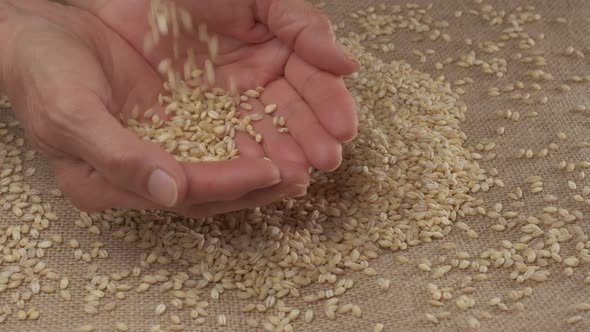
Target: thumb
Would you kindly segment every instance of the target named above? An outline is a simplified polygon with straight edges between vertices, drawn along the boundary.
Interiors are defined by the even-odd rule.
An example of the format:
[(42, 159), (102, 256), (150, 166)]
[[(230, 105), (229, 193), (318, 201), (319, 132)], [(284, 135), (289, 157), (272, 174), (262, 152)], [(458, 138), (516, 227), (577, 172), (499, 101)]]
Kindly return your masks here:
[(273, 33), (307, 62), (319, 68), (337, 75), (348, 75), (358, 70), (360, 63), (338, 43), (328, 18), (319, 10), (305, 0), (258, 0), (257, 16), (269, 29)]
[(62, 136), (65, 132), (69, 137), (61, 138), (67, 151), (81, 158), (93, 167), (108, 181), (115, 186), (127, 190), (160, 206), (170, 208), (178, 205), (183, 201), (187, 191), (187, 179), (181, 164), (157, 145), (141, 139), (133, 133), (122, 126), (111, 114), (100, 100), (91, 98), (85, 100), (84, 109), (79, 108), (62, 116), (56, 121), (49, 121), (53, 123), (63, 123), (66, 130), (61, 130)]

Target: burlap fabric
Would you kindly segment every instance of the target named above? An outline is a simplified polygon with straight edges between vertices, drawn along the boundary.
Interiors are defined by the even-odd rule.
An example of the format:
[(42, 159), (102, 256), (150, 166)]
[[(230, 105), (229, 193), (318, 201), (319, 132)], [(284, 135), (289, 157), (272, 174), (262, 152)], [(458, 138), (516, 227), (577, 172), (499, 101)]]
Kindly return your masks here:
[[(551, 97), (547, 105), (520, 106), (503, 98), (487, 97), (486, 90), (497, 83), (497, 79), (478, 71), (449, 66), (442, 72), (434, 69), (434, 63), (450, 56), (455, 58), (471, 49), (464, 40), (484, 41), (498, 36), (498, 29), (467, 13), (473, 1), (434, 1), (433, 17), (450, 21), (451, 42), (411, 42), (411, 34), (402, 31), (391, 36), (397, 50), (388, 54), (378, 53), (386, 59), (404, 59), (420, 70), (437, 75), (444, 73), (450, 82), (470, 75), (476, 82), (462, 98), (470, 108), (463, 127), (471, 143), (483, 138), (493, 138), (497, 143), (498, 158), (490, 162), (483, 163), (484, 167), (496, 167), (507, 186), (503, 189), (497, 188), (482, 196), (488, 202), (510, 204), (505, 195), (517, 185), (525, 186), (524, 177), (533, 174), (544, 176), (545, 192), (555, 194), (565, 199), (571, 195), (566, 183), (573, 177), (553, 167), (560, 160), (576, 161), (590, 159), (589, 149), (574, 149), (574, 143), (590, 139), (590, 117), (571, 112), (578, 104), (590, 105), (588, 84), (572, 84), (572, 92), (562, 95), (551, 89), (544, 91)], [(427, 302), (430, 298), (425, 286), (432, 281), (429, 275), (421, 272), (412, 264), (403, 265), (391, 254), (385, 254), (373, 263), (381, 276), (393, 280), (388, 292), (379, 291), (375, 279), (359, 273), (349, 273), (357, 285), (343, 297), (342, 302), (359, 304), (364, 310), (362, 320), (341, 314), (336, 321), (327, 320), (321, 313), (323, 304), (310, 305), (294, 301), (289, 303), (302, 309), (313, 308), (317, 312), (314, 324), (308, 325), (299, 320), (294, 327), (299, 331), (371, 331), (376, 323), (383, 323), (386, 331), (467, 331), (466, 315), (449, 303), (445, 310), (452, 311), (452, 317), (436, 327), (424, 318), (424, 313), (436, 311)], [(590, 267), (583, 263), (572, 277), (566, 277), (562, 271), (564, 266), (555, 264), (551, 269), (553, 275), (543, 284), (527, 284), (534, 288), (533, 296), (523, 301), (527, 308), (524, 312), (505, 312), (487, 306), (486, 301), (495, 296), (505, 296), (510, 290), (523, 287), (510, 280), (507, 270), (491, 269), (489, 281), (478, 284), (475, 296), (478, 308), (488, 310), (495, 317), (482, 323), (481, 331), (590, 331), (590, 313), (583, 314), (585, 320), (573, 325), (564, 324), (564, 319), (576, 313), (571, 304), (590, 301), (590, 285), (582, 283)], [(0, 326), (0, 331), (70, 331), (83, 324), (93, 324), (98, 331), (112, 331), (114, 321), (125, 321), (132, 331), (147, 331), (150, 325), (161, 324), (165, 328), (169, 323), (167, 316), (154, 317), (154, 308), (158, 303), (170, 301), (168, 297), (156, 291), (140, 294), (133, 292), (110, 313), (88, 316), (82, 312), (86, 264), (73, 261), (73, 250), (64, 245), (48, 250), (46, 262), (71, 280), (72, 301), (66, 302), (53, 295), (38, 296), (31, 302), (43, 312), (38, 322), (22, 322), (12, 318)], [(555, 87), (574, 74), (590, 74), (590, 51), (584, 59), (563, 56), (564, 49), (571, 44), (581, 49), (590, 46), (590, 1), (539, 0), (530, 2), (505, 0), (487, 2), (496, 8), (509, 10), (525, 4), (535, 5), (544, 20), (530, 28), (536, 33), (545, 33), (546, 37), (541, 46), (547, 60), (547, 70), (555, 76), (555, 82), (546, 86)], [(98, 240), (104, 242), (110, 255), (109, 259), (97, 261), (102, 275), (136, 266), (142, 252), (134, 246), (113, 238), (108, 234), (95, 236), (72, 225), (77, 214), (66, 202), (48, 197), (63, 220), (51, 226), (49, 233), (61, 233), (66, 241), (72, 238), (79, 239), (83, 248)], [(435, 259), (445, 253), (441, 242), (455, 241), (460, 249), (475, 254), (487, 248), (496, 247), (502, 239), (516, 240), (520, 233), (496, 233), (490, 230), (490, 220), (486, 218), (469, 218), (464, 221), (481, 234), (478, 240), (468, 239), (462, 232), (454, 232), (443, 241), (420, 245), (404, 253), (410, 259), (428, 258)], [(247, 331), (243, 324), (246, 316), (239, 310), (246, 302), (233, 297), (231, 293), (223, 295), (220, 301), (211, 301), (211, 314), (224, 313), (228, 318), (228, 327), (219, 327), (212, 316), (206, 326), (186, 328), (191, 331)], [(545, 159), (523, 160), (512, 157), (519, 148), (530, 148), (536, 151), (556, 140), (556, 131), (564, 131), (570, 136), (568, 143), (559, 143), (565, 147)], [(335, 22), (347, 22), (347, 29), (356, 27), (347, 16), (351, 11), (367, 7), (373, 1), (333, 0), (324, 8)], [(37, 171), (33, 184), (37, 188), (47, 190), (55, 186), (50, 167), (42, 160), (36, 160)], [(534, 110), (540, 114), (537, 118), (515, 122), (498, 119), (494, 112), (507, 108), (524, 113)], [(423, 64), (410, 52), (414, 49), (433, 48), (436, 52)], [(543, 205), (541, 197), (528, 195), (526, 211), (538, 211)], [(456, 287), (463, 274), (455, 271), (440, 284)], [(512, 71), (522, 73), (523, 65), (513, 61), (509, 63), (508, 76), (515, 80), (523, 77), (510, 76)], [(5, 212), (0, 212), (0, 223), (13, 223), (15, 219)], [(506, 135), (497, 137), (495, 128), (506, 125)], [(464, 15), (459, 20), (452, 17), (455, 10), (464, 10)], [(559, 16), (568, 18), (568, 23), (558, 23), (554, 20)], [(580, 224), (586, 232), (590, 233), (590, 221)], [(505, 57), (518, 51), (512, 48), (500, 54)], [(0, 303), (10, 302), (6, 295), (0, 294)], [(559, 203), (565, 207), (572, 206), (569, 200)], [(414, 3), (426, 4), (430, 1), (418, 0)], [(582, 208), (583, 212), (590, 215), (590, 209)], [(580, 186), (588, 180), (576, 180)]]

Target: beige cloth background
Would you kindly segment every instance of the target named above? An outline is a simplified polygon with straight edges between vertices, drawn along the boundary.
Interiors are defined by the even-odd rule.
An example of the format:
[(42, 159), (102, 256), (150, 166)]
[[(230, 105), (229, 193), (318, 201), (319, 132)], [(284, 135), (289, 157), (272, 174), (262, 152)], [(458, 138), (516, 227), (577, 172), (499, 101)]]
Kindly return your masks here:
[[(484, 138), (493, 138), (497, 143), (498, 159), (483, 163), (484, 167), (496, 167), (507, 186), (484, 195), (489, 207), (496, 202), (509, 203), (505, 195), (517, 185), (523, 186), (525, 177), (534, 173), (545, 177), (545, 191), (567, 197), (567, 176), (550, 166), (563, 159), (571, 161), (590, 159), (590, 150), (574, 149), (572, 141), (590, 140), (590, 117), (570, 112), (574, 107), (584, 103), (590, 107), (589, 84), (571, 84), (573, 91), (567, 94), (559, 94), (551, 90), (546, 92), (551, 98), (547, 105), (519, 106), (504, 99), (486, 96), (487, 87), (499, 84), (499, 80), (475, 71), (448, 66), (443, 72), (450, 81), (469, 76), (477, 81), (463, 98), (469, 107), (467, 119), (462, 127), (472, 143)], [(321, 313), (323, 304), (319, 303), (311, 306), (316, 311), (316, 319), (312, 325), (305, 325), (300, 318), (295, 324), (296, 331), (371, 331), (376, 323), (385, 323), (385, 331), (468, 331), (464, 315), (451, 305), (445, 306), (454, 316), (437, 327), (425, 320), (423, 313), (436, 311), (426, 303), (431, 298), (424, 287), (432, 280), (413, 266), (400, 264), (392, 254), (385, 254), (373, 263), (382, 276), (392, 279), (392, 285), (388, 292), (380, 292), (374, 279), (359, 273), (349, 274), (357, 283), (341, 300), (345, 303), (353, 302), (364, 309), (362, 320), (341, 314), (336, 321), (326, 320)], [(43, 314), (36, 322), (19, 322), (13, 317), (0, 326), (0, 331), (70, 331), (82, 324), (92, 324), (100, 331), (111, 331), (113, 321), (125, 321), (132, 331), (146, 331), (152, 324), (161, 324), (164, 328), (169, 325), (168, 314), (155, 318), (153, 312), (157, 303), (168, 302), (169, 298), (156, 291), (137, 295), (133, 292), (112, 312), (90, 317), (81, 311), (86, 264), (73, 261), (73, 250), (64, 245), (49, 249), (46, 262), (71, 279), (70, 290), (75, 298), (69, 302), (61, 301), (56, 294), (38, 296), (32, 302)], [(495, 317), (482, 323), (481, 331), (590, 331), (590, 313), (583, 314), (585, 320), (572, 326), (564, 325), (563, 320), (576, 312), (570, 306), (581, 301), (590, 302), (590, 285), (583, 283), (584, 275), (590, 271), (588, 264), (582, 264), (573, 277), (563, 277), (562, 267), (551, 269), (553, 275), (544, 284), (525, 284), (534, 288), (533, 296), (523, 301), (528, 309), (517, 314), (490, 308), (484, 302), (495, 296), (505, 296), (509, 290), (523, 288), (509, 279), (507, 270), (490, 270), (490, 281), (479, 284), (475, 296), (479, 308), (487, 310)], [(574, 74), (590, 74), (590, 51), (586, 51), (587, 58), (563, 57), (565, 46), (590, 47), (590, 0), (556, 0), (518, 1), (500, 0), (486, 2), (497, 8), (513, 9), (520, 4), (533, 4), (543, 17), (542, 23), (534, 24), (531, 30), (547, 34), (540, 48), (546, 51), (547, 69), (557, 78), (551, 85), (556, 86)], [(485, 40), (498, 35), (497, 29), (491, 28), (479, 19), (464, 13), (464, 17), (456, 20), (452, 15), (455, 10), (473, 8), (472, 0), (435, 1), (431, 14), (438, 19), (446, 19), (452, 24), (448, 30), (453, 39), (450, 43), (412, 43), (410, 33), (402, 32), (392, 36), (396, 51), (379, 55), (386, 59), (404, 59), (420, 70), (437, 75), (441, 72), (434, 69), (434, 62), (469, 50), (463, 39)], [(84, 248), (97, 239), (106, 244), (111, 258), (97, 261), (102, 275), (136, 266), (142, 251), (107, 234), (95, 236), (72, 225), (78, 214), (65, 203), (47, 196), (63, 219), (44, 234), (61, 233), (66, 241), (76, 237)], [(486, 248), (497, 247), (500, 240), (509, 237), (509, 233), (499, 236), (489, 229), (489, 218), (470, 218), (465, 221), (480, 234), (479, 240), (470, 240), (460, 232), (454, 232), (444, 240), (456, 242), (462, 250), (477, 253)], [(239, 310), (245, 302), (225, 293), (220, 301), (212, 301), (210, 313), (226, 313), (229, 322), (227, 327), (219, 327), (212, 317), (204, 327), (189, 327), (189, 331), (248, 331), (242, 323), (245, 317)], [(521, 147), (537, 150), (554, 141), (556, 131), (565, 131), (570, 137), (570, 147), (561, 149), (549, 158), (532, 161), (515, 159), (511, 156)], [(373, 1), (331, 0), (324, 9), (337, 22), (350, 22), (347, 15), (350, 11), (367, 7)], [(416, 247), (403, 254), (412, 259), (428, 257), (433, 260), (444, 252), (441, 241)], [(524, 113), (532, 109), (540, 113), (538, 118), (512, 123), (499, 120), (493, 112), (507, 108)], [(34, 165), (38, 170), (34, 183), (37, 188), (47, 189), (55, 187), (50, 169), (44, 161), (38, 159)], [(410, 51), (414, 49), (432, 48), (438, 52), (422, 64)], [(534, 211), (541, 207), (540, 196), (527, 197), (525, 210)], [(463, 274), (455, 271), (440, 283), (455, 287)], [(14, 223), (13, 218), (7, 212), (0, 212), (0, 223)], [(505, 136), (496, 137), (495, 129), (503, 124), (507, 128)], [(567, 17), (570, 22), (563, 24), (554, 22), (558, 16)], [(590, 234), (590, 221), (580, 225)], [(8, 300), (6, 294), (0, 294), (0, 304)], [(586, 214), (590, 217), (590, 209), (582, 209)], [(305, 309), (311, 307), (303, 304), (298, 308)], [(511, 66), (523, 66), (512, 61)], [(414, 3), (428, 4), (418, 0)], [(585, 181), (577, 180), (579, 186)], [(562, 202), (567, 207), (571, 202)], [(386, 3), (399, 3), (393, 0)]]

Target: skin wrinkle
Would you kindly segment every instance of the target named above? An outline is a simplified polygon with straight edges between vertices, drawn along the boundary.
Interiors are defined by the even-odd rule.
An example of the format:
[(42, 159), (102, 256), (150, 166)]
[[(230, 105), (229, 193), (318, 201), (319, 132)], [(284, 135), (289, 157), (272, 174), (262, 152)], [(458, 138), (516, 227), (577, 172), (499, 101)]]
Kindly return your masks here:
[(91, 1), (85, 0), (65, 0), (66, 3), (72, 4), (76, 4), (76, 6), (81, 6), (86, 9), (88, 10), (95, 11), (99, 11), (103, 9), (106, 5), (110, 4), (112, 0), (98, 0), (100, 1), (95, 0)]
[[(323, 73), (322, 71), (317, 69), (318, 68), (314, 68), (312, 73), (306, 77), (305, 81), (303, 82), (302, 89), (302, 96), (304, 99), (306, 94), (307, 96), (307, 92), (306, 88), (308, 88), (313, 79), (318, 75)], [(306, 60), (301, 60), (304, 61)]]
[[(276, 35), (279, 35), (281, 31), (293, 31), (292, 36), (287, 44), (291, 49), (296, 50), (300, 39), (304, 32), (313, 27), (315, 27), (318, 22), (322, 21), (317, 19), (322, 17), (312, 6), (303, 6), (303, 12), (302, 16), (310, 18), (314, 22), (301, 25), (301, 21), (296, 19), (292, 19), (292, 12), (287, 8), (281, 9), (281, 1), (274, 0), (269, 8), (268, 16), (279, 17), (274, 21), (281, 22), (281, 29), (274, 29), (270, 25), (273, 21), (269, 19), (267, 22), (272, 31), (278, 31)], [(273, 12), (278, 10), (278, 14)], [(288, 22), (290, 23), (283, 23)]]
[[(30, 122), (23, 122), (27, 124), (25, 130), (31, 138), (31, 144), (46, 157), (54, 156), (61, 159), (68, 157), (66, 153), (56, 148), (51, 144), (46, 143), (49, 142), (42, 133), (43, 131), (36, 128), (40, 124), (45, 127), (44, 119), (42, 119), (40, 115), (35, 113), (36, 114), (31, 115), (37, 119)], [(28, 112), (35, 107), (40, 107), (40, 105), (32, 106), (32, 100), (39, 100), (39, 98), (34, 98), (31, 96), (27, 96), (26, 104)]]
[[(268, 24), (272, 31), (276, 31), (276, 35), (280, 35), (282, 31), (290, 31), (291, 29), (295, 31), (293, 34), (291, 39), (285, 44), (292, 49), (295, 49), (296, 43), (300, 35), (305, 29), (307, 25), (300, 26), (300, 22), (296, 20), (291, 20), (288, 15), (291, 15), (288, 10), (281, 10), (281, 12), (278, 8), (279, 14), (272, 15), (278, 18), (275, 20), (278, 22), (290, 22), (282, 24), (281, 25), (280, 29), (276, 29), (271, 26), (272, 22), (269, 18)], [(273, 10), (271, 5), (269, 9), (269, 16)], [(279, 4), (275, 5), (280, 8)], [(296, 26), (292, 29), (291, 26)]]
[[(105, 39), (100, 40), (96, 40), (100, 34), (92, 33), (88, 33), (88, 36), (92, 36), (92, 38), (80, 38), (80, 36), (72, 31), (62, 28), (52, 23), (51, 24), (77, 42), (85, 44), (90, 49), (94, 51), (100, 48), (106, 48), (108, 44)], [(112, 56), (112, 52), (109, 52), (109, 58), (105, 59), (101, 56), (90, 55), (103, 66), (101, 67), (110, 69), (112, 78), (114, 75), (114, 68)], [(53, 44), (53, 36), (41, 34), (37, 36), (38, 42), (42, 42), (48, 45)], [(112, 91), (103, 91), (105, 94), (97, 94), (101, 101), (107, 105), (112, 96)], [(40, 61), (44, 54), (38, 54), (35, 58)], [(78, 21), (77, 16), (75, 21), (78, 26), (84, 26)], [(90, 19), (95, 20), (95, 18), (85, 13), (87, 18)], [(62, 18), (65, 20), (72, 20), (71, 17), (67, 16)], [(80, 80), (79, 84), (84, 85), (84, 80)], [(31, 42), (28, 39), (25, 43)], [(94, 52), (97, 54), (102, 54), (98, 52)], [(112, 107), (116, 105), (108, 105)], [(19, 40), (17, 37), (17, 44)], [(33, 76), (33, 73), (29, 74)], [(112, 82), (112, 79), (108, 80)], [(40, 88), (38, 91), (42, 91)]]
[[(108, 56), (98, 56), (97, 59), (101, 65), (101, 66), (108, 81), (112, 83), (114, 81), (115, 73), (115, 68), (113, 56), (113, 51), (107, 52)], [(116, 105), (116, 99), (112, 90), (109, 84), (109, 88), (105, 92), (104, 96), (97, 96), (103, 103), (111, 114), (114, 116), (116, 112), (116, 108), (120, 109), (122, 105)], [(93, 49), (97, 50), (100, 48), (105, 48), (110, 47), (110, 43), (107, 42), (106, 38), (101, 34), (88, 34), (94, 37), (91, 41)], [(105, 54), (100, 52), (95, 52), (98, 54)], [(122, 100), (126, 100), (129, 98), (125, 98)], [(104, 24), (101, 20), (101, 24), (104, 25)], [(93, 17), (90, 19), (94, 19)]]
[[(26, 95), (26, 99), (24, 107), (27, 109), (27, 114), (37, 119), (31, 122), (25, 121), (23, 123), (30, 123), (33, 125), (27, 127), (28, 133), (35, 138), (31, 141), (38, 147), (40, 151), (50, 151), (49, 154), (64, 158), (67, 154), (62, 150), (50, 144), (46, 144), (46, 142), (50, 141), (47, 136), (60, 135), (64, 134), (63, 130), (67, 130), (67, 125), (61, 125), (57, 122), (32, 111), (34, 109), (41, 109), (45, 106), (38, 102), (34, 105), (35, 101), (45, 101), (44, 97), (37, 93), (46, 89), (46, 87), (37, 85), (39, 84), (38, 80), (34, 79), (32, 80), (33, 88), (27, 87), (25, 89), (30, 93)], [(28, 67), (23, 68), (19, 67), (14, 69), (19, 73), (23, 73), (30, 77), (34, 77), (35, 73)], [(55, 96), (59, 92), (50, 92), (49, 96)], [(33, 57), (37, 59), (43, 55), (34, 54)], [(57, 129), (53, 128), (56, 124), (60, 127)], [(16, 43), (15, 50), (20, 44), (21, 43)], [(21, 86), (20, 89), (24, 91), (25, 87)], [(48, 102), (49, 106), (54, 103)], [(54, 115), (55, 111), (50, 113)], [(22, 113), (17, 113), (15, 114), (19, 115)]]
[[(293, 109), (296, 109), (296, 105), (300, 103), (303, 104), (308, 107), (307, 103), (301, 98), (298, 96), (296, 96), (293, 98), (282, 107), (284, 113), (286, 114), (282, 116), (285, 118), (285, 121), (288, 121), (290, 116), (294, 113)], [(289, 85), (288, 81), (285, 80), (285, 83)]]
[[(280, 65), (285, 61), (280, 61), (283, 59), (287, 56), (288, 50), (285, 49), (281, 47), (274, 49), (276, 55), (271, 57), (273, 64), (270, 68), (278, 68), (277, 73), (276, 71), (277, 76), (284, 76), (285, 72), (284, 73), (285, 66)], [(269, 77), (273, 77), (274, 75), (269, 70)], [(281, 43), (282, 44), (283, 43), (277, 40), (277, 43)], [(264, 85), (270, 83), (266, 81)], [(286, 51), (284, 52), (280, 52), (284, 50)]]
[[(258, 4), (256, 0), (254, 1), (252, 1), (249, 6), (250, 8), (250, 12), (255, 14), (253, 18), (253, 23), (250, 29), (250, 31), (254, 30), (258, 24), (264, 24), (260, 19), (260, 18), (258, 15)], [(265, 42), (263, 41), (262, 41), (260, 42)]]
[[(235, 12), (239, 9), (238, 8), (237, 6), (231, 6), (231, 13), (229, 21), (237, 21), (240, 19), (240, 15), (239, 12)], [(248, 31), (252, 30), (251, 29), (247, 30)], [(255, 20), (250, 20), (253, 21)], [(228, 21), (227, 23), (229, 23)], [(225, 22), (224, 23), (225, 25)]]
[[(262, 11), (261, 7), (259, 3), (260, 0), (253, 0), (250, 6), (252, 6), (251, 7), (253, 11), (255, 20), (259, 22), (264, 22), (263, 16), (261, 15), (260, 15)], [(266, 18), (268, 21), (268, 16)]]
[[(87, 34), (93, 38), (80, 38), (79, 35), (72, 31), (62, 29), (60, 26), (50, 23), (51, 24), (62, 32), (78, 42), (87, 45), (91, 50), (96, 50), (109, 44), (104, 40), (97, 40), (101, 34), (93, 33), (89, 33)], [(65, 22), (70, 21), (81, 27), (84, 27), (82, 20), (96, 20), (91, 14), (85, 11), (76, 10), (76, 14), (85, 15), (82, 19), (77, 15), (66, 15), (74, 9), (66, 6), (66, 14), (59, 14)], [(108, 88), (108, 91), (102, 91), (105, 93), (97, 94), (112, 114), (114, 113), (116, 108), (121, 105), (116, 105), (112, 96), (112, 90)], [(112, 52), (108, 52), (109, 56), (107, 57), (100, 56), (94, 58), (102, 64), (102, 68), (110, 69), (110, 77), (109, 81), (112, 82), (114, 75)], [(52, 44), (51, 40), (52, 36), (47, 36), (43, 39), (43, 34), (37, 36), (39, 40), (48, 44)], [(51, 9), (56, 8), (53, 6), (59, 6), (63, 9), (62, 5), (51, 3)], [(18, 37), (19, 33), (15, 33), (16, 37), (15, 37), (17, 45), (18, 45), (19, 38)], [(43, 17), (46, 15), (42, 12), (37, 14), (39, 14)], [(43, 55), (37, 55), (35, 58), (39, 59)], [(84, 80), (79, 83), (84, 85)], [(19, 9), (11, 5), (15, 10)], [(97, 52), (96, 53), (101, 54), (101, 52)]]
[[(309, 106), (305, 100), (298, 98), (296, 99), (298, 100), (294, 100), (286, 105), (284, 109), (288, 111), (287, 113), (284, 117), (286, 122), (288, 121), (291, 114), (294, 113), (294, 110), (297, 109), (296, 105), (301, 104), (303, 108), (304, 107), (308, 107), (309, 109)], [(323, 127), (317, 118), (314, 118), (314, 124), (318, 124)], [(297, 134), (295, 133), (291, 133), (295, 136), (297, 136)], [(308, 128), (312, 126), (307, 126)]]
[[(65, 194), (73, 193), (77, 193), (80, 187), (85, 187), (94, 185), (98, 182), (103, 186), (108, 186), (109, 182), (91, 166), (80, 160), (66, 159), (68, 160), (59, 160), (51, 162), (57, 175), (64, 171), (65, 176), (57, 176), (56, 179)], [(87, 212), (98, 212), (112, 207), (105, 203), (84, 200), (80, 197), (76, 195), (70, 195), (72, 202), (79, 206), (83, 210)], [(133, 195), (137, 201), (137, 204), (143, 205), (147, 208), (151, 206), (146, 204), (144, 199), (127, 190), (121, 189), (121, 191), (129, 195)], [(80, 177), (75, 177), (78, 181), (72, 181), (70, 174), (72, 168), (74, 168), (74, 172), (79, 172), (84, 174)], [(80, 180), (85, 182), (77, 182)]]
[[(316, 68), (313, 68), (313, 72), (308, 76), (305, 79), (301, 87), (301, 96), (303, 100), (305, 100), (308, 106), (313, 109), (311, 106), (310, 102), (306, 96), (311, 100), (313, 96), (314, 104), (323, 104), (329, 100), (335, 100), (336, 97), (341, 98), (342, 96), (338, 94), (338, 92), (333, 90), (329, 90), (329, 93), (319, 95), (313, 90), (309, 90), (313, 84), (315, 79), (321, 79), (321, 74), (330, 75), (330, 74)], [(306, 62), (302, 59), (295, 59), (296, 55), (292, 55), (287, 64), (286, 70), (292, 72), (291, 66), (293, 66), (293, 61), (301, 61)], [(330, 130), (322, 123), (316, 118), (321, 126), (330, 134)], [(297, 90), (293, 85), (293, 89), (297, 91)], [(290, 84), (289, 80), (287, 80)]]

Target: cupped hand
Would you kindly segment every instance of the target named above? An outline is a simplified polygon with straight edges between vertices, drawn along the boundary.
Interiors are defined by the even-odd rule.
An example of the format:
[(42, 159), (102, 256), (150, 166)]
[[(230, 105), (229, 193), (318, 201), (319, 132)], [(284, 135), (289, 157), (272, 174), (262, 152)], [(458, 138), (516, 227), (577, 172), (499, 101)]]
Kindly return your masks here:
[[(283, 116), (286, 120), (287, 134), (278, 132), (270, 116), (255, 124), (255, 129), (265, 137), (260, 147), (249, 137), (238, 137), (238, 147), (242, 155), (253, 157), (267, 156), (280, 168), (282, 182), (273, 187), (256, 191), (234, 202), (235, 206), (247, 207), (257, 200), (270, 202), (282, 197), (293, 197), (305, 194), (309, 181), (309, 170), (311, 166), (324, 171), (332, 171), (340, 165), (342, 157), (342, 143), (351, 140), (357, 133), (357, 116), (354, 102), (344, 84), (342, 77), (358, 69), (358, 62), (339, 46), (327, 18), (318, 10), (304, 0), (179, 0), (174, 3), (191, 14), (194, 28), (206, 23), (210, 35), (219, 37), (219, 54), (214, 60), (218, 85), (229, 88), (231, 78), (242, 91), (260, 86), (266, 88), (259, 99), (253, 102), (254, 112), (263, 113), (264, 104), (278, 104), (278, 111), (272, 115)], [(162, 37), (157, 46), (147, 54), (143, 52), (150, 29), (147, 18), (150, 0), (118, 0), (69, 0), (72, 4), (85, 9), (97, 16), (129, 42), (135, 49), (142, 52), (152, 67), (156, 68), (161, 60), (172, 57), (173, 39), (170, 35)], [(189, 49), (194, 50), (201, 63), (210, 55), (207, 44), (199, 41), (199, 32), (185, 32), (176, 40), (178, 54), (182, 55)], [(229, 209), (228, 204), (219, 203), (211, 211), (224, 212)]]
[(140, 139), (119, 123), (120, 114), (128, 112), (136, 105), (147, 109), (162, 89), (162, 80), (152, 66), (117, 33), (87, 11), (40, 0), (1, 0), (0, 5), (0, 31), (5, 47), (0, 50), (0, 89), (5, 90), (11, 99), (15, 113), (33, 144), (46, 156), (54, 168), (59, 185), (72, 203), (83, 210), (94, 211), (110, 208), (165, 208), (193, 216), (206, 216), (220, 211), (219, 206), (232, 210), (264, 204), (263, 200), (248, 199), (249, 205), (231, 203), (258, 189), (270, 187), (280, 182), (280, 170), (271, 162), (259, 156), (247, 156), (231, 161), (211, 163), (180, 163), (156, 145)]

